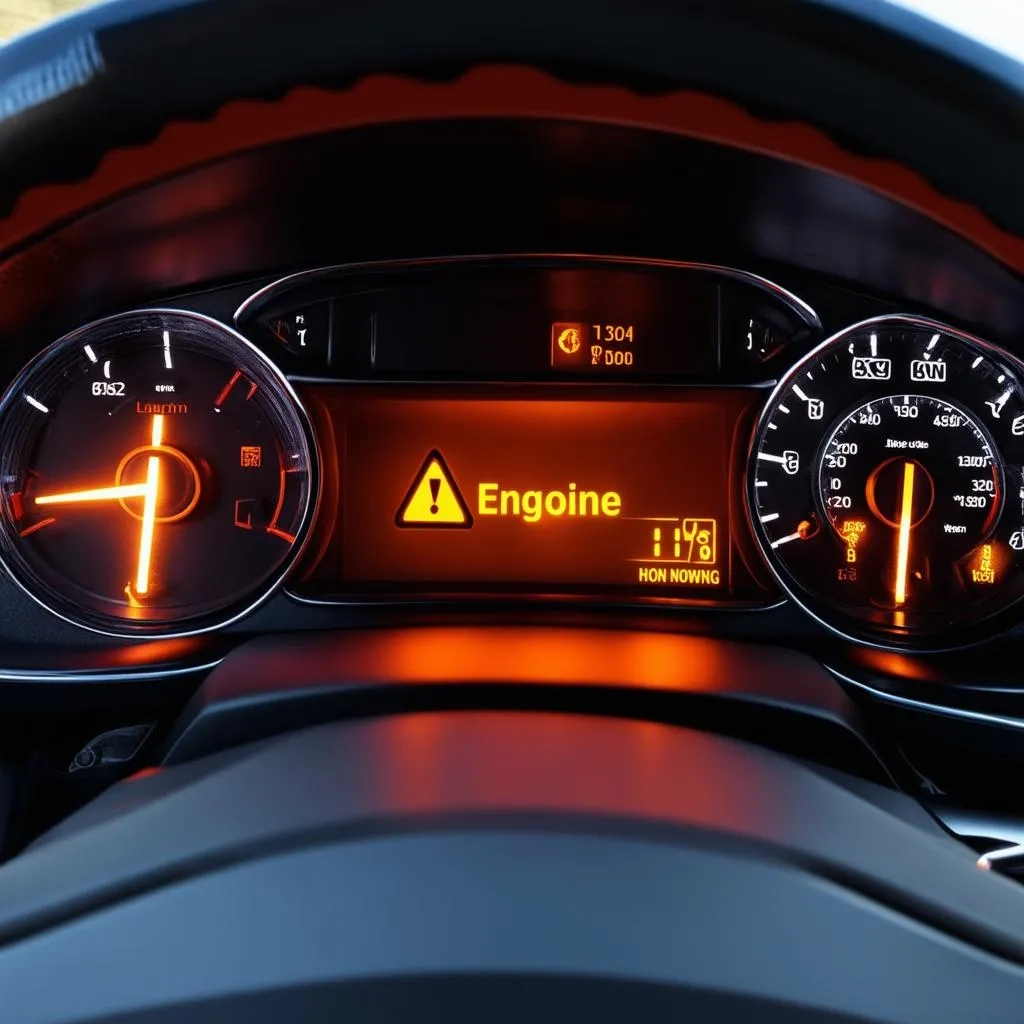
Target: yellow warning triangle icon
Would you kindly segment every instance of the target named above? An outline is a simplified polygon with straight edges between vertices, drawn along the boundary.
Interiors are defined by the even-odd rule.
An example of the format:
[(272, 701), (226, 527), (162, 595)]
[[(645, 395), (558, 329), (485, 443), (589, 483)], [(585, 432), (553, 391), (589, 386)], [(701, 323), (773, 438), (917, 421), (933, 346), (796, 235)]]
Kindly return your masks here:
[(439, 451), (433, 450), (427, 456), (399, 508), (395, 519), (397, 527), (434, 528), (458, 528), (467, 529), (473, 526), (473, 518), (448, 467)]

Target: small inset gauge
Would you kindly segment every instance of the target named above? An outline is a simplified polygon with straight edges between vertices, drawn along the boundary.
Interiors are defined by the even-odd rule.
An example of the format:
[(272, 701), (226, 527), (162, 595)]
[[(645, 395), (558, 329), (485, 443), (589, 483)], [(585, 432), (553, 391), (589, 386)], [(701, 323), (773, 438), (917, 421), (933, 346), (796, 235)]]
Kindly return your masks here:
[(0, 554), (15, 580), (44, 606), (85, 627), (114, 634), (170, 635), (213, 628), (240, 615), (270, 593), (299, 554), (314, 508), (318, 470), (309, 423), (293, 391), (274, 366), (242, 337), (210, 319), (186, 312), (153, 310), (116, 316), (76, 331), (40, 354), (11, 386), (0, 407)]
[(853, 327), (820, 346), (787, 375), (769, 400), (754, 438), (748, 481), (748, 503), (756, 537), (783, 586), (820, 619), (845, 634), (901, 645), (941, 647), (968, 641), (1024, 594), (1024, 391), (1021, 366), (1006, 353), (943, 325), (912, 317), (885, 317)]

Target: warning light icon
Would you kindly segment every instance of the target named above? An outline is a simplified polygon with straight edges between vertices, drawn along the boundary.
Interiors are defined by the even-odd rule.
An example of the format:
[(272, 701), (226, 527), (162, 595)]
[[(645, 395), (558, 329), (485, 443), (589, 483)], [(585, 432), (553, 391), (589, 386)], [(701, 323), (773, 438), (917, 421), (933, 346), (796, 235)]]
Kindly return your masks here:
[(587, 356), (585, 347), (586, 325), (578, 322), (556, 322), (551, 325), (551, 365), (555, 367), (564, 366), (575, 369), (584, 363)]
[(576, 327), (569, 327), (562, 330), (558, 335), (557, 342), (559, 347), (568, 355), (575, 354), (579, 349), (582, 343), (579, 329)]
[(473, 526), (473, 519), (451, 472), (439, 451), (433, 450), (428, 454), (400, 506), (396, 514), (395, 523), (399, 528), (455, 528), (467, 529)]

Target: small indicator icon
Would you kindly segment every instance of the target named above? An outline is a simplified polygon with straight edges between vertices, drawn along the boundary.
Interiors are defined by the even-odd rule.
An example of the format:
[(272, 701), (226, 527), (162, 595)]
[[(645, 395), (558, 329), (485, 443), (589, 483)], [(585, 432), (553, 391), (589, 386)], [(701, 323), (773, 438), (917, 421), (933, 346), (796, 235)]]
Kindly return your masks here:
[(993, 585), (996, 581), (993, 546), (985, 543), (981, 548), (978, 555), (976, 567), (972, 569), (972, 582)]
[(558, 346), (568, 355), (573, 355), (580, 349), (582, 342), (579, 330), (575, 327), (570, 327), (562, 330), (559, 334), (557, 341)]
[(235, 503), (234, 520), (234, 526), (241, 529), (252, 530), (254, 523), (256, 509), (258, 502), (254, 499), (246, 498), (244, 499), (236, 499)]
[(842, 520), (838, 528), (841, 537), (846, 545), (846, 553), (845, 557), (848, 564), (855, 564), (857, 560), (856, 548), (867, 526), (866, 520)]
[(551, 325), (551, 364), (556, 367), (560, 365), (576, 366), (584, 362), (586, 355), (584, 344), (586, 336), (586, 327), (583, 323), (569, 322), (556, 322)]
[(458, 528), (467, 529), (473, 526), (473, 518), (451, 473), (439, 451), (433, 450), (428, 454), (400, 506), (396, 514), (395, 524), (401, 528)]
[(240, 447), (240, 466), (243, 468), (261, 468), (262, 462), (262, 446), (246, 446), (244, 445)]

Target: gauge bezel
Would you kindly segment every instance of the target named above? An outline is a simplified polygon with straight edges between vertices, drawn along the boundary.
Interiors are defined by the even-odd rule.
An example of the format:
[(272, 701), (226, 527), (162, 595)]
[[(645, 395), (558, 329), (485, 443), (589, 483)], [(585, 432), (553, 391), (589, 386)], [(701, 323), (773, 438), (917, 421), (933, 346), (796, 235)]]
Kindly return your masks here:
[[(889, 327), (936, 331), (985, 351), (994, 358), (1009, 364), (1024, 383), (1024, 363), (1002, 347), (938, 320), (913, 314), (893, 313), (869, 318), (843, 327), (812, 348), (782, 375), (766, 399), (752, 430), (748, 447), (744, 493), (747, 522), (762, 557), (774, 579), (788, 599), (825, 630), (845, 641), (889, 652), (926, 654), (946, 652), (976, 645), (1008, 631), (1007, 620), (1013, 610), (1024, 603), (1024, 595), (1013, 600), (1003, 608), (977, 623), (965, 625), (959, 637), (944, 642), (938, 634), (903, 640), (885, 635), (882, 630), (865, 622), (862, 627), (855, 619), (838, 610), (830, 620), (827, 601), (816, 602), (811, 594), (790, 580), (788, 572), (776, 564), (769, 539), (756, 513), (756, 454), (758, 445), (779, 398), (810, 364), (821, 358), (822, 354), (850, 336), (870, 328)], [(1000, 474), (1004, 472), (1001, 453), (997, 447)], [(820, 603), (824, 612), (815, 606)]]
[(38, 605), (60, 620), (95, 634), (122, 639), (157, 640), (195, 636), (225, 628), (247, 617), (283, 588), (288, 575), (305, 552), (319, 505), (322, 474), (321, 453), (308, 411), (283, 371), (262, 351), (232, 326), (205, 314), (173, 307), (141, 307), (88, 322), (63, 335), (37, 353), (18, 373), (0, 398), (0, 421), (5, 417), (25, 386), (41, 366), (93, 331), (114, 328), (119, 324), (148, 317), (176, 317), (201, 323), (203, 327), (224, 333), (265, 371), (286, 400), (294, 415), (308, 453), (308, 488), (294, 542), (278, 568), (245, 598), (227, 604), (222, 612), (184, 620), (180, 629), (162, 622), (149, 626), (145, 623), (121, 622), (98, 613), (74, 615), (73, 602), (57, 602), (34, 590), (8, 558), (9, 537), (5, 534), (0, 539), (0, 566), (17, 587)]

